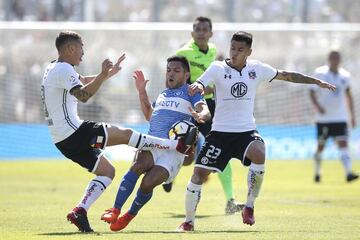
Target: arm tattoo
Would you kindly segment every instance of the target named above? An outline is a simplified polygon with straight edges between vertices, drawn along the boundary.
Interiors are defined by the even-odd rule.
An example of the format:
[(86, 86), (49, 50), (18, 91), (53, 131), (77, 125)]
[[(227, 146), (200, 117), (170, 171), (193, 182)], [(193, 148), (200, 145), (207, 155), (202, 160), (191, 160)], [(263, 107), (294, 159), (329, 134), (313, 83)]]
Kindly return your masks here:
[(70, 92), (73, 96), (74, 96), (79, 100), (82, 102), (86, 102), (88, 99), (92, 97), (92, 94), (81, 88), (76, 88), (74, 89)]
[(316, 83), (316, 79), (313, 78), (306, 75), (300, 74), (302, 73), (292, 72), (288, 72), (284, 71), (281, 73), (283, 76), (285, 81), (287, 81), (295, 83), (299, 83), (312, 84)]

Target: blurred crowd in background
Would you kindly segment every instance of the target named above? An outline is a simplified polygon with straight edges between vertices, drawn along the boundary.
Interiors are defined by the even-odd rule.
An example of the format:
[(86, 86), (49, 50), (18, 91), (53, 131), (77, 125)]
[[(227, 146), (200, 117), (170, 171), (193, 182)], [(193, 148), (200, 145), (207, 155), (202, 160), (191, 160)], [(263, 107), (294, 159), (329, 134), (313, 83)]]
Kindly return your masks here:
[(5, 21), (110, 21), (118, 22), (139, 21), (169, 22), (174, 21), (179, 21), (184, 22), (191, 21), (199, 15), (211, 16), (214, 21), (223, 22), (360, 22), (360, 16), (359, 11), (360, 5), (360, 1), (352, 0), (243, 0), (155, 0), (67, 0), (0, 0), (0, 20)]
[[(148, 90), (151, 98), (155, 97), (164, 86), (165, 76), (166, 58), (174, 54), (176, 50), (190, 39), (193, 20), (200, 15), (211, 17), (214, 22), (233, 22), (237, 23), (256, 22), (360, 22), (360, 0), (275, 0), (271, 1), (261, 0), (150, 0), (146, 1), (134, 0), (0, 0), (0, 21), (92, 21), (96, 22), (107, 21), (123, 22), (130, 21), (188, 22), (188, 31), (176, 31), (169, 29), (162, 31), (150, 31), (145, 28), (139, 31), (119, 30), (104, 31), (95, 24), (93, 29), (77, 31), (83, 36), (85, 54), (82, 64), (76, 69), (81, 74), (95, 74), (100, 72), (101, 61), (106, 58), (116, 61), (117, 57), (124, 51), (127, 55), (123, 69), (117, 78), (111, 80), (86, 104), (79, 104), (80, 118), (124, 124), (138, 124), (144, 123), (133, 81), (132, 74), (135, 69), (143, 69), (149, 81)], [(0, 123), (44, 123), (40, 94), (40, 88), (43, 72), (48, 63), (58, 57), (54, 44), (58, 29), (16, 29), (0, 28)], [(356, 110), (360, 113), (360, 72), (360, 58), (359, 53), (360, 31), (302, 31), (260, 31), (255, 28), (249, 31), (254, 34), (253, 53), (251, 57), (270, 64), (276, 68), (300, 71), (311, 75), (316, 67), (327, 63), (327, 53), (334, 47), (343, 53), (343, 66), (353, 73), (353, 88)], [(313, 112), (306, 87), (279, 83), (275, 81), (271, 84), (263, 84), (260, 88), (255, 112), (258, 124), (309, 124), (313, 122)], [(234, 31), (239, 29), (232, 31), (215, 31), (211, 41), (217, 45), (219, 53), (227, 56), (230, 38)]]

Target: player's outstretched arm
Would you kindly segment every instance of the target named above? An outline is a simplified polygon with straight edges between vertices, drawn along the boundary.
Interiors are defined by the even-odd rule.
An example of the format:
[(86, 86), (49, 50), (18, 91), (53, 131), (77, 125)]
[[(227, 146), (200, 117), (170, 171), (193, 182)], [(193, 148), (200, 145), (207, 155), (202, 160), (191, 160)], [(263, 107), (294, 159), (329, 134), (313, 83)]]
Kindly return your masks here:
[(135, 81), (135, 83), (138, 93), (142, 111), (144, 115), (146, 120), (149, 121), (151, 117), (153, 111), (148, 95), (147, 96), (146, 86), (149, 81), (150, 80), (145, 80), (145, 78), (143, 72), (140, 70), (136, 70), (134, 73), (133, 77)]
[(118, 60), (116, 64), (114, 66), (113, 64), (109, 59), (105, 59), (102, 63), (102, 70), (100, 74), (99, 74), (91, 81), (84, 86), (80, 87), (77, 87), (71, 90), (70, 93), (82, 102), (85, 102), (93, 96), (98, 90), (104, 81), (108, 79), (115, 74), (120, 71), (121, 67), (120, 68), (120, 64), (125, 58), (125, 54), (123, 54)]
[(192, 96), (197, 92), (201, 93), (203, 96), (204, 92), (204, 86), (199, 82), (194, 82), (193, 84), (189, 85), (188, 92), (190, 96)]
[(275, 79), (282, 80), (295, 83), (314, 84), (318, 84), (317, 85), (322, 88), (326, 88), (332, 91), (335, 91), (336, 87), (336, 86), (333, 85), (319, 79), (308, 76), (307, 75), (296, 72), (292, 72), (283, 70), (279, 70), (275, 78)]

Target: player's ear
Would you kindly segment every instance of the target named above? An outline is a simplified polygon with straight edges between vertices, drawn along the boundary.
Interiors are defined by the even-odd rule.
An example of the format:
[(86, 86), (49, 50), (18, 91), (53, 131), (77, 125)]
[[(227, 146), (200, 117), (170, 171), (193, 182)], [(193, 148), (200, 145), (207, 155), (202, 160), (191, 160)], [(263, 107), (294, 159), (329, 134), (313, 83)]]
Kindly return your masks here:
[(190, 80), (190, 72), (185, 72), (185, 75), (186, 83), (189, 78)]
[(210, 35), (209, 39), (210, 38), (213, 36), (213, 32), (211, 30)]
[(252, 47), (251, 49), (250, 47), (248, 56), (250, 56), (252, 52)]
[(191, 34), (192, 38), (194, 38), (194, 31), (192, 31)]

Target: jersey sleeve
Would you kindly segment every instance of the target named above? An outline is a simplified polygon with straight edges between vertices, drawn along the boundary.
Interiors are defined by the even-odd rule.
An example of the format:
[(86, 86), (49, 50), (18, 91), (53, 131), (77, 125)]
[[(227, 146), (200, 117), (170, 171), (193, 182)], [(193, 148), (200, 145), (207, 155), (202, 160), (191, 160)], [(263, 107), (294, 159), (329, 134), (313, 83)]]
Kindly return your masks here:
[(62, 71), (58, 74), (60, 74), (59, 79), (59, 83), (61, 86), (63, 88), (69, 91), (71, 91), (74, 87), (81, 86), (83, 85), (80, 80), (80, 76), (73, 68), (69, 67), (66, 67), (62, 69)]
[(261, 63), (260, 67), (260, 71), (261, 75), (260, 81), (267, 81), (271, 82), (277, 76), (278, 70), (267, 64)]
[(198, 93), (196, 93), (192, 96), (190, 96), (190, 99), (192, 106), (196, 107), (195, 106), (200, 103), (205, 103), (205, 101), (203, 97), (200, 93), (196, 92)]
[(196, 81), (200, 83), (205, 87), (209, 85), (214, 84), (214, 82), (219, 71), (221, 70), (218, 65), (217, 66), (215, 62), (213, 63), (211, 63), (211, 64), (207, 69)]

